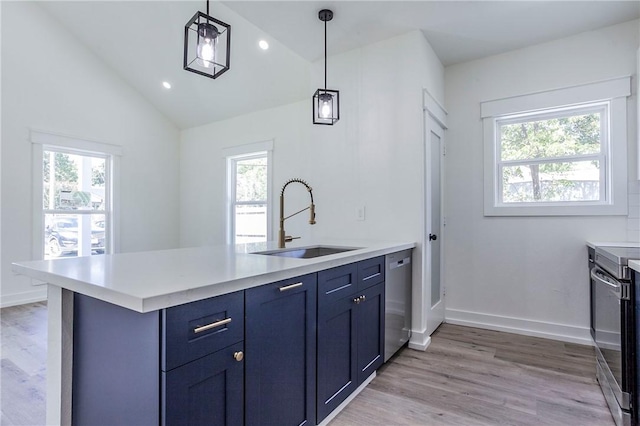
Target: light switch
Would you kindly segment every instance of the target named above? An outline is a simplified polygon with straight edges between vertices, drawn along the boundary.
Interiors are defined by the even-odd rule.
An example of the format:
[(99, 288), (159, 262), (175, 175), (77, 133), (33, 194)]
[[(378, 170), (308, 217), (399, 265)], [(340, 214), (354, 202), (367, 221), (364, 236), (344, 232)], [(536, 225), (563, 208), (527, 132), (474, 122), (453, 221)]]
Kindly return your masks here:
[(357, 220), (360, 221), (364, 221), (365, 219), (365, 206), (359, 206), (357, 209)]

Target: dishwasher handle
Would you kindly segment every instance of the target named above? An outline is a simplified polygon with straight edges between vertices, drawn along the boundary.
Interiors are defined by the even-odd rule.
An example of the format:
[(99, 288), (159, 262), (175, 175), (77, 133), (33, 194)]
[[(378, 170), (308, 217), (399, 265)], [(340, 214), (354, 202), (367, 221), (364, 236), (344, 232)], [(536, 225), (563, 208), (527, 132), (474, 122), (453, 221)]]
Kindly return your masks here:
[(611, 291), (615, 293), (618, 298), (624, 300), (629, 300), (628, 293), (628, 286), (607, 275), (603, 270), (596, 266), (591, 269), (590, 276), (596, 282), (608, 286)]
[(389, 264), (389, 269), (391, 270), (408, 265), (411, 263), (411, 257), (409, 256), (404, 258), (397, 261), (391, 262)]

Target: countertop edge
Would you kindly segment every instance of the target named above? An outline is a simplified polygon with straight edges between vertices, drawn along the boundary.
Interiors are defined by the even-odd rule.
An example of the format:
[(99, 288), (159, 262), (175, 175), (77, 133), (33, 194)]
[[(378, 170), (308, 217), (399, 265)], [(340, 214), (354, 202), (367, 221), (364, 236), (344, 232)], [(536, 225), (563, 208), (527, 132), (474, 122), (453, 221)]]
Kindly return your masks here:
[(294, 259), (300, 265), (290, 265), (283, 269), (234, 278), (203, 285), (198, 284), (191, 288), (174, 291), (167, 291), (161, 294), (144, 297), (116, 290), (49, 271), (42, 267), (38, 268), (20, 263), (12, 263), (13, 272), (43, 281), (50, 285), (56, 286), (126, 308), (141, 313), (146, 313), (216, 296), (249, 289), (254, 287), (332, 268), (416, 247), (416, 243), (381, 243), (366, 248), (321, 257), (313, 259)]
[(616, 247), (640, 247), (640, 242), (625, 241), (621, 242), (612, 242), (590, 241), (586, 241), (586, 245), (589, 247), (594, 248), (597, 246)]
[(629, 260), (628, 266), (635, 271), (639, 273), (640, 273), (640, 260)]

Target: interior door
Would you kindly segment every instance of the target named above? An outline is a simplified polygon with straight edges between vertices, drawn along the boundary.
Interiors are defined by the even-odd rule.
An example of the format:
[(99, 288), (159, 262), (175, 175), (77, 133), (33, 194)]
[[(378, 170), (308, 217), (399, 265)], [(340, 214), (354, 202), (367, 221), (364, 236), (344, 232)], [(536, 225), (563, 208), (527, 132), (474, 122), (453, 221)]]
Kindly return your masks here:
[(444, 128), (426, 111), (425, 163), (427, 167), (425, 175), (426, 202), (425, 207), (425, 221), (424, 256), (426, 292), (430, 294), (430, 302), (428, 306), (426, 331), (429, 336), (444, 320), (445, 303), (444, 298), (444, 288), (441, 275), (442, 258), (441, 253), (443, 232), (442, 215), (442, 179), (444, 147)]

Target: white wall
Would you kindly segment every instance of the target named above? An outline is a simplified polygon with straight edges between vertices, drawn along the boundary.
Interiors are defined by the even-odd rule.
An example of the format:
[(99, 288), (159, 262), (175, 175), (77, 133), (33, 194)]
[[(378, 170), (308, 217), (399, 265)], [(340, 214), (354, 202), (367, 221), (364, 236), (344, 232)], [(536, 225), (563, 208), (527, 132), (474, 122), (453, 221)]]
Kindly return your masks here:
[[(270, 140), (274, 142), (272, 162), (274, 203), (272, 215), (275, 228), (272, 238), (277, 235), (278, 197), (282, 184), (292, 176), (312, 180), (306, 171), (309, 159), (306, 153), (310, 144), (308, 123), (311, 115), (310, 101), (290, 104), (280, 107), (236, 117), (183, 131), (181, 137), (181, 154), (180, 181), (181, 203), (180, 244), (184, 247), (219, 244), (226, 244), (226, 165), (223, 150), (231, 147)], [(296, 224), (296, 219), (288, 220), (287, 225)], [(293, 200), (287, 199), (288, 205), (294, 204)], [(302, 206), (306, 205), (309, 201), (302, 201)], [(288, 231), (298, 231), (289, 227)], [(309, 235), (305, 227), (305, 235)]]
[(120, 79), (37, 5), (30, 2), (2, 2), (2, 171), (2, 197), (1, 306), (45, 298), (46, 292), (43, 286), (33, 287), (28, 278), (11, 273), (11, 262), (32, 259), (32, 194), (31, 145), (28, 138), (31, 128), (123, 146), (124, 152), (121, 160), (120, 215), (119, 243), (121, 252), (175, 247), (178, 243), (179, 202), (178, 181), (179, 132), (177, 128)]
[[(635, 54), (638, 44), (638, 20), (507, 53), (445, 68), (446, 106), (450, 113), (449, 121), (446, 180), (447, 216), (445, 280), (447, 284), (446, 321), (522, 332), (529, 334), (588, 342), (589, 300), (585, 240), (626, 241), (628, 234), (628, 217), (483, 217), (483, 137), (479, 103), (483, 101), (591, 82), (626, 75), (637, 77)], [(636, 181), (636, 131), (633, 123), (637, 96), (634, 89), (634, 95), (629, 100), (629, 181)]]
[[(283, 183), (289, 178), (298, 177), (307, 180), (313, 188), (318, 224), (309, 227), (305, 213), (286, 221), (287, 234), (311, 238), (363, 239), (422, 242), (423, 214), (423, 135), (422, 88), (428, 88), (439, 100), (443, 100), (443, 67), (420, 32), (417, 31), (328, 58), (328, 88), (340, 90), (341, 118), (335, 126), (314, 126), (311, 122), (311, 95), (323, 81), (323, 62), (313, 63), (308, 100), (183, 131), (181, 149), (181, 246), (225, 243), (225, 217), (224, 195), (225, 167), (222, 148), (273, 139), (274, 201), (278, 196)], [(425, 329), (424, 307), (429, 293), (422, 291), (421, 247), (414, 257), (415, 308), (414, 329), (419, 332)], [(287, 214), (308, 204), (307, 192), (300, 186), (287, 187)], [(366, 206), (366, 221), (356, 221), (357, 206)], [(273, 213), (274, 238), (277, 227), (277, 201)]]

